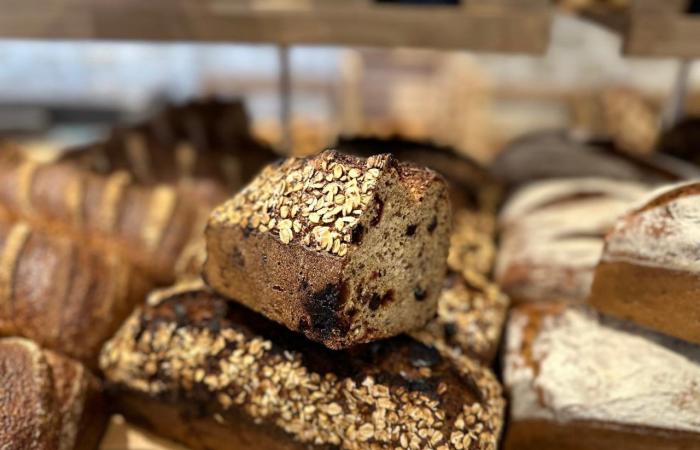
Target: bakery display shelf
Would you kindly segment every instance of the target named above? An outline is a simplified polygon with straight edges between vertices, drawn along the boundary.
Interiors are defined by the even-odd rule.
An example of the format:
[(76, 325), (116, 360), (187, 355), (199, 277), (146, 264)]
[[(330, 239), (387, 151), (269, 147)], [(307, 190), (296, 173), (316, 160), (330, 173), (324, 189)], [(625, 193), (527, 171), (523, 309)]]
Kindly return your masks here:
[(674, 57), (688, 59), (700, 57), (700, 1), (694, 0), (636, 0), (632, 6), (625, 38), (625, 53), (634, 56), (659, 57)]
[(458, 4), (424, 5), (371, 0), (151, 0), (146, 2), (133, 0), (53, 0), (48, 2), (39, 0), (0, 0), (0, 38), (39, 38), (223, 42), (271, 43), (285, 45), (293, 44), (420, 47), (498, 52), (543, 53), (548, 45), (551, 20), (551, 8), (548, 0), (463, 0)]

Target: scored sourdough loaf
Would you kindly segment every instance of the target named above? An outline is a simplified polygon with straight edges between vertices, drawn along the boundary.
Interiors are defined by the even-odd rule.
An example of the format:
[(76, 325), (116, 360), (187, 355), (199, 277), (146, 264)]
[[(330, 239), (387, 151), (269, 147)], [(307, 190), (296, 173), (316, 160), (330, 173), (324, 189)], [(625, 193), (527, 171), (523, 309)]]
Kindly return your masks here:
[(700, 403), (699, 399), (700, 361), (700, 347), (658, 334), (612, 318), (607, 319), (577, 307), (564, 307), (560, 304), (533, 304), (516, 308), (509, 319), (504, 365), (504, 381), (510, 397), (510, 419), (505, 450), (588, 450), (611, 449), (640, 450), (688, 450), (700, 448)]
[(357, 346), (350, 350), (332, 351), (208, 290), (187, 288), (154, 293), (145, 307), (134, 314), (104, 348), (101, 357), (101, 366), (116, 409), (132, 422), (198, 450), (219, 448), (273, 450), (423, 448), (441, 449), (495, 450), (499, 439), (504, 408), (500, 385), (491, 371), (466, 357), (444, 358), (435, 350), (404, 336)]
[(47, 350), (43, 350), (33, 342), (22, 338), (2, 338), (0, 342), (0, 425), (0, 447), (4, 450), (91, 450), (96, 448), (106, 424), (107, 417), (99, 380), (78, 362)]
[(151, 285), (128, 262), (116, 255), (97, 251), (58, 232), (50, 234), (34, 230), (24, 222), (13, 223), (0, 217), (0, 336), (21, 336), (32, 339), (42, 346), (58, 351), (80, 360), (92, 367), (96, 366), (98, 353), (103, 343), (114, 333), (136, 304), (142, 302)]
[(30, 159), (9, 155), (0, 158), (0, 201), (11, 213), (36, 225), (47, 226), (72, 235), (77, 239), (90, 241), (95, 240), (115, 251), (125, 254), (132, 263), (159, 283), (170, 283), (175, 277), (175, 265), (188, 243), (193, 237), (200, 211), (190, 202), (183, 201), (172, 187), (163, 185), (142, 188), (133, 184), (129, 175), (123, 172), (117, 172), (109, 176), (102, 176), (86, 172), (66, 163), (52, 163), (40, 164)]
[(692, 182), (663, 188), (653, 192), (617, 221), (613, 229), (606, 237), (602, 258), (596, 270), (590, 300), (591, 305), (602, 312), (622, 319), (626, 319), (669, 335), (700, 344), (700, 305), (698, 298), (700, 265), (698, 256), (700, 204), (700, 182)]
[(602, 251), (605, 233), (614, 225), (616, 219), (648, 191), (646, 186), (638, 183), (594, 178), (574, 178), (543, 181), (531, 184), (517, 191), (503, 208), (499, 218), (501, 240), (495, 270), (495, 279), (514, 302), (561, 301), (584, 302), (589, 295), (594, 271)]
[(445, 273), (450, 224), (450, 208), (445, 181), (431, 170), (399, 162), (388, 153), (365, 159), (328, 151), (309, 159), (292, 158), (268, 167), (239, 194), (213, 211), (206, 230), (207, 256), (203, 274), (208, 285), (221, 294), (234, 299), (295, 331), (301, 331), (309, 338), (336, 349), (395, 335), (424, 325), (435, 313), (437, 300)]

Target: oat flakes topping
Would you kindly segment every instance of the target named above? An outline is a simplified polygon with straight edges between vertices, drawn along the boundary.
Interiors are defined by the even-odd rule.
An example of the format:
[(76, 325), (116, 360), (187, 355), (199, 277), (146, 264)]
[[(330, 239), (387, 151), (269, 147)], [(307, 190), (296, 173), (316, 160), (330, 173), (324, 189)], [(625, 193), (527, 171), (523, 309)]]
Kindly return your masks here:
[[(465, 378), (472, 379), (483, 400), (473, 403), (465, 402), (455, 415), (447, 418), (442, 402), (448, 401), (450, 390), (446, 384), (439, 385), (433, 393), (382, 383), (369, 374), (362, 379), (338, 377), (335, 373), (322, 374), (310, 371), (305, 365), (301, 353), (282, 351), (267, 339), (247, 334), (234, 327), (225, 327), (215, 334), (205, 327), (186, 326), (178, 327), (175, 322), (153, 322), (141, 333), (141, 317), (136, 312), (113, 340), (106, 345), (101, 357), (101, 365), (109, 381), (154, 396), (167, 392), (208, 389), (220, 408), (219, 421), (226, 421), (225, 412), (231, 408), (240, 408), (257, 423), (273, 423), (301, 442), (337, 445), (344, 449), (466, 449), (495, 450), (502, 425), (504, 404), (500, 385), (490, 372), (468, 358), (454, 357), (455, 366)], [(211, 360), (218, 360), (218, 366), (211, 367)], [(430, 377), (430, 368), (424, 367), (426, 375)]]
[(378, 155), (365, 160), (358, 158), (340, 155), (334, 151), (327, 151), (313, 158), (288, 158), (279, 165), (269, 165), (244, 189), (231, 200), (218, 208), (212, 214), (213, 220), (236, 224), (242, 227), (276, 235), (282, 243), (299, 242), (316, 250), (323, 250), (339, 256), (345, 256), (352, 241), (352, 231), (358, 224), (360, 217), (372, 201), (378, 179), (391, 155)]

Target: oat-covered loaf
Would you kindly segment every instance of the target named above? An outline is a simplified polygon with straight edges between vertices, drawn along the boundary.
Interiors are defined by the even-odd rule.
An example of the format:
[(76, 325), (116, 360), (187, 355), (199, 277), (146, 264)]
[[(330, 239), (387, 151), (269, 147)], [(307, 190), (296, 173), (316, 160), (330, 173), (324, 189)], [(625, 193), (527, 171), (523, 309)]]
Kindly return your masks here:
[(269, 166), (238, 195), (212, 212), (207, 229), (207, 259), (203, 273), (208, 284), (223, 295), (236, 300), (293, 330), (301, 331), (309, 338), (336, 349), (395, 335), (424, 325), (435, 313), (437, 299), (445, 273), (450, 224), (450, 208), (445, 181), (431, 170), (399, 162), (387, 153), (366, 159), (328, 151), (309, 159), (290, 158), (276, 165)]
[(700, 344), (700, 305), (697, 292), (700, 288), (700, 270), (698, 245), (700, 234), (700, 183), (692, 182), (665, 187), (651, 193), (616, 222), (614, 227), (606, 237), (604, 250), (599, 264), (596, 269), (590, 301), (595, 308), (607, 314), (632, 321), (655, 330), (683, 339)]
[(2, 338), (0, 342), (0, 425), (0, 444), (3, 450), (90, 450), (96, 448), (105, 426), (107, 415), (101, 395), (100, 382), (78, 362), (52, 352), (44, 350), (31, 341), (20, 338)]
[(446, 359), (435, 350), (403, 336), (359, 346), (347, 351), (332, 351), (245, 308), (205, 290), (184, 290), (178, 293), (154, 294), (145, 308), (132, 316), (102, 351), (101, 364), (116, 406), (129, 420), (196, 449), (354, 449), (414, 448), (439, 449), (496, 449), (500, 434), (504, 404), (499, 384), (491, 372), (466, 357)]
[(193, 236), (200, 212), (196, 205), (183, 200), (172, 186), (161, 185), (150, 187), (135, 186), (129, 175), (123, 172), (116, 172), (108, 176), (92, 174), (66, 163), (40, 164), (31, 160), (10, 155), (0, 158), (0, 202), (12, 213), (35, 224), (52, 227), (83, 241), (98, 241), (127, 256), (132, 263), (159, 283), (173, 282), (176, 262)]
[(451, 271), (446, 278), (438, 302), (438, 315), (423, 328), (412, 332), (411, 336), (420, 341), (444, 351), (462, 353), (482, 361), (486, 364), (490, 364), (496, 356), (508, 310), (509, 300), (496, 284), (477, 272), (456, 273)]
[(114, 333), (136, 304), (142, 302), (150, 285), (129, 263), (118, 255), (99, 252), (58, 232), (50, 233), (37, 231), (24, 222), (13, 223), (5, 219), (0, 219), (0, 336), (22, 336), (32, 339), (44, 347), (53, 349), (95, 366), (101, 345)]
[(624, 213), (635, 201), (647, 192), (646, 186), (638, 183), (594, 178), (579, 178), (542, 181), (528, 185), (515, 193), (504, 207), (498, 220), (501, 238), (495, 269), (495, 279), (514, 302), (545, 301), (563, 301), (584, 302), (589, 294), (594, 270), (600, 257), (605, 234), (613, 225), (618, 216)]
[(504, 381), (510, 396), (510, 419), (505, 450), (587, 450), (610, 449), (653, 450), (687, 450), (700, 448), (700, 403), (698, 399), (698, 382), (700, 378), (700, 348), (614, 319), (600, 318), (597, 314), (573, 307), (540, 304), (521, 307), (512, 311), (507, 330), (507, 342), (504, 363)]

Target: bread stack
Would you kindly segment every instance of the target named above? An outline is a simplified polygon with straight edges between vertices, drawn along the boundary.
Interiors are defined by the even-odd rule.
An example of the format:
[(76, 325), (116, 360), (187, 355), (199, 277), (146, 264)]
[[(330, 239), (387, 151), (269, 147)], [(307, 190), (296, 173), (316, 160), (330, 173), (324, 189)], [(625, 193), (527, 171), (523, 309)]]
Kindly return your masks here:
[[(0, 338), (0, 424), (0, 447), (4, 449), (90, 449), (96, 447), (104, 429), (107, 412), (102, 400), (102, 383), (91, 371), (98, 371), (98, 355), (102, 347), (153, 287), (170, 284), (188, 270), (189, 256), (188, 249), (200, 241), (208, 209), (203, 199), (188, 195), (185, 188), (204, 180), (226, 196), (229, 191), (224, 179), (204, 174), (216, 164), (198, 164), (199, 144), (194, 135), (209, 142), (210, 129), (201, 130), (197, 123), (214, 124), (223, 139), (211, 144), (211, 152), (234, 161), (236, 155), (223, 136), (242, 134), (223, 119), (215, 121), (203, 111), (216, 106), (218, 117), (231, 106), (215, 103), (176, 108), (164, 115), (171, 121), (173, 145), (197, 150), (185, 159), (191, 169), (169, 179), (155, 170), (168, 164), (167, 153), (173, 161), (171, 152), (156, 153), (157, 145), (147, 147), (154, 176), (148, 177), (138, 153), (127, 149), (130, 165), (117, 163), (107, 166), (85, 164), (110, 142), (72, 153), (54, 162), (38, 163), (28, 158), (18, 149), (4, 144), (0, 158)], [(184, 121), (196, 124), (186, 131), (173, 125)], [(161, 133), (168, 120), (159, 119)], [(108, 154), (121, 162), (116, 151)]]
[(443, 288), (451, 221), (447, 184), (434, 171), (400, 161), (385, 153), (365, 159), (329, 151), (308, 159), (291, 158), (265, 168), (247, 187), (212, 212), (206, 232), (207, 258), (202, 274), (207, 285), (178, 286), (152, 294), (146, 306), (136, 311), (103, 350), (100, 362), (117, 406), (129, 420), (194, 448), (323, 448), (374, 449), (387, 448), (496, 449), (500, 434), (504, 404), (498, 381), (486, 367), (446, 344), (436, 349), (401, 334), (422, 327), (432, 319), (445, 292), (464, 296), (485, 286), (452, 277)]
[(509, 317), (503, 365), (504, 383), (510, 397), (510, 420), (504, 448), (518, 450), (625, 448), (635, 450), (700, 448), (700, 394), (700, 349), (697, 334), (699, 319), (694, 302), (695, 284), (693, 270), (695, 246), (692, 232), (697, 216), (695, 205), (699, 202), (694, 183), (675, 185), (649, 194), (649, 182), (581, 178), (532, 182), (515, 193), (503, 209), (499, 220), (502, 244), (498, 254), (497, 278), (518, 304)]

